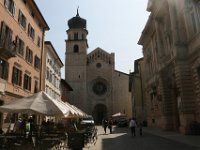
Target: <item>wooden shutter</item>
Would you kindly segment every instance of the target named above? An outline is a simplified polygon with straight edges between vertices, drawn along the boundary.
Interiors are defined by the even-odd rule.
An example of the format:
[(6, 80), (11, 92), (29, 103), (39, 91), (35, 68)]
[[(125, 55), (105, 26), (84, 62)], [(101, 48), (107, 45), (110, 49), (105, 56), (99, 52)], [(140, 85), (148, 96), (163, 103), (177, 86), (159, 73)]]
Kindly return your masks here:
[(0, 47), (4, 47), (5, 43), (5, 37), (6, 25), (3, 21), (1, 24), (1, 28), (0, 41)]

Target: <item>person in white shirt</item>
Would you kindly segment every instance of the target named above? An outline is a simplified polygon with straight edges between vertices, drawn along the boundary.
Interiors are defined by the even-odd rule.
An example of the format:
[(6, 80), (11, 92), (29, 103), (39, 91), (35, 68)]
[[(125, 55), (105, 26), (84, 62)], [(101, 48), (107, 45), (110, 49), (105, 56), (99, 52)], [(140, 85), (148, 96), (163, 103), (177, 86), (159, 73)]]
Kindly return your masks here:
[(137, 125), (135, 119), (136, 118), (132, 118), (129, 123), (129, 126), (131, 130), (131, 135), (134, 136), (135, 136), (135, 129)]

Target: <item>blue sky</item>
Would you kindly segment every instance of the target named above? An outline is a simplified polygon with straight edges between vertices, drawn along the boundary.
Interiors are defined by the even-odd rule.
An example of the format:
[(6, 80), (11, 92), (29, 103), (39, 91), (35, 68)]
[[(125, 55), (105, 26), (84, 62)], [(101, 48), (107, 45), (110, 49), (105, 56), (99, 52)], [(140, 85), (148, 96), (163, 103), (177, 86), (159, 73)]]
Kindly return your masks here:
[[(49, 26), (50, 30), (46, 33), (45, 40), (51, 41), (53, 45), (61, 59), (64, 64), (65, 62), (65, 41), (67, 38), (66, 30), (68, 29), (68, 20), (76, 15), (77, 7), (79, 7), (79, 16), (87, 20), (87, 29), (89, 33), (87, 37), (89, 46), (88, 53), (98, 47), (101, 48), (109, 53), (114, 52), (115, 54), (115, 69), (121, 71), (125, 73), (129, 73), (130, 69), (132, 72), (134, 68), (134, 61), (142, 56), (142, 47), (137, 44), (148, 18), (149, 14), (146, 10), (148, 0), (56, 0), (35, 0), (36, 3)], [(62, 76), (64, 79), (64, 66), (62, 69)]]

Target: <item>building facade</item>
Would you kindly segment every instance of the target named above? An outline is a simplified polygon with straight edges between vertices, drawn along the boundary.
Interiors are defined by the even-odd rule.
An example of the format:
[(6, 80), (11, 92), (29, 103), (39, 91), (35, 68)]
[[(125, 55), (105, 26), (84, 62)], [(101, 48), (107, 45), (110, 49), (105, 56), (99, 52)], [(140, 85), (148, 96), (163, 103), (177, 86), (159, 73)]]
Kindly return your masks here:
[(129, 117), (132, 116), (131, 99), (131, 94), (128, 89), (129, 79), (129, 75), (119, 71), (115, 70), (115, 62), (114, 53), (111, 54), (100, 48), (97, 48), (88, 54), (87, 51), (88, 48), (87, 37), (88, 32), (86, 28), (86, 20), (81, 18), (77, 11), (77, 15), (68, 21), (69, 28), (67, 31), (68, 38), (66, 41), (66, 50), (65, 73), (65, 78), (66, 82), (70, 84), (73, 90), (70, 96), (71, 103), (81, 109), (85, 112), (92, 115), (95, 119), (97, 123), (101, 123), (103, 118), (108, 117), (117, 112), (121, 112), (126, 113)]
[(132, 104), (133, 110), (133, 115), (136, 119), (138, 123), (143, 123), (146, 127), (147, 119), (146, 106), (146, 102), (144, 88), (145, 84), (144, 80), (145, 76), (144, 67), (144, 60), (145, 59), (141, 58), (134, 61), (134, 72), (130, 73), (130, 81), (129, 86), (131, 93)]
[(58, 55), (55, 49), (50, 41), (45, 41), (45, 44), (43, 56), (42, 62), (43, 60), (42, 67), (42, 81), (46, 81), (44, 82), (42, 82), (42, 90), (46, 92), (49, 96), (55, 99), (61, 99), (61, 87), (60, 82), (61, 84), (61, 69), (63, 66), (64, 65)]
[(175, 0), (177, 1), (169, 0), (149, 0), (147, 10), (151, 12), (151, 13), (144, 29), (138, 43), (143, 46), (143, 52), (144, 56), (146, 77), (145, 80), (145, 96), (147, 103), (148, 125), (162, 128), (168, 130), (178, 130), (181, 132), (186, 134), (190, 132), (190, 125), (195, 121), (200, 123), (200, 55), (200, 4), (199, 0)]
[(71, 103), (70, 98), (70, 92), (73, 91), (72, 87), (63, 79), (61, 79), (61, 99), (64, 103), (65, 102)]
[[(40, 91), (41, 69), (41, 58), (43, 50), (43, 44), (45, 31), (50, 29), (47, 24), (34, 1), (35, 0), (28, 0), (30, 1), (22, 0), (0, 0), (0, 106), (7, 103), (14, 99), (29, 96), (36, 92)], [(0, 113), (0, 123), (1, 127), (3, 123), (10, 123), (10, 116), (5, 113)]]

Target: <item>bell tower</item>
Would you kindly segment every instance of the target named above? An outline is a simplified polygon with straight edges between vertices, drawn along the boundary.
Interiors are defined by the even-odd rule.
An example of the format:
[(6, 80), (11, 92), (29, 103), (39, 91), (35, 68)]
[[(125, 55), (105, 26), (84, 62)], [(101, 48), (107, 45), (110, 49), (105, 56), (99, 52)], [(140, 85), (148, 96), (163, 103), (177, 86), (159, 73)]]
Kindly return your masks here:
[(67, 32), (68, 38), (66, 41), (65, 65), (65, 79), (67, 83), (69, 83), (73, 90), (71, 93), (70, 98), (70, 103), (84, 110), (85, 110), (86, 94), (87, 90), (86, 89), (86, 76), (87, 56), (87, 47), (88, 49), (87, 36), (88, 32), (86, 28), (86, 20), (80, 17), (79, 13), (77, 8), (77, 13), (75, 17), (71, 18), (68, 22), (68, 25), (69, 29), (65, 32)]

